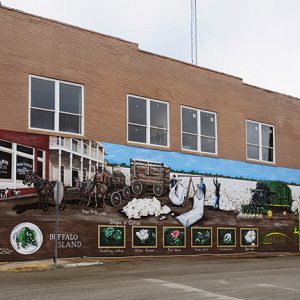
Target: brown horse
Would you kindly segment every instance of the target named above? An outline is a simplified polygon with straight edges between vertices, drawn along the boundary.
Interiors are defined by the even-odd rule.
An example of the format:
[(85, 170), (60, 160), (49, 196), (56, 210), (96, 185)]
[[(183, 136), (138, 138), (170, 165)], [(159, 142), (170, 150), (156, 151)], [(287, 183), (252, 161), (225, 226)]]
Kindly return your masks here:
[[(36, 172), (32, 172), (30, 171), (25, 174), (25, 179), (24, 177), (23, 184), (29, 185), (33, 184), (38, 196), (39, 202), (39, 208), (45, 211), (48, 211), (49, 203), (49, 198), (53, 198), (54, 200), (54, 187), (56, 183), (56, 181), (51, 181), (45, 180), (38, 176)], [(64, 208), (65, 210), (66, 206), (66, 199), (64, 198), (60, 206), (60, 209)]]

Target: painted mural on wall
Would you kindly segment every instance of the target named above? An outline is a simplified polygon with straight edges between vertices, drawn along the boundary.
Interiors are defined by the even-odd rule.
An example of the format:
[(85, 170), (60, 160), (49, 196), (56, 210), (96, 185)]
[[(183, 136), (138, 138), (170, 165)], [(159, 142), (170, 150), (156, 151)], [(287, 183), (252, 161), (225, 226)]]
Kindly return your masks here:
[[(64, 257), (81, 255), (86, 256), (99, 256), (197, 254), (205, 254), (286, 251), (300, 251), (299, 218), (298, 212), (300, 196), (300, 190), (298, 174), (300, 170), (293, 170), (287, 175), (288, 170), (278, 170), (271, 176), (266, 179), (266, 174), (257, 173), (256, 181), (247, 174), (244, 179), (231, 178), (233, 167), (237, 170), (237, 177), (241, 177), (240, 162), (222, 162), (218, 159), (206, 158), (199, 156), (108, 144), (103, 143), (107, 155), (83, 176), (83, 168), (77, 172), (69, 173), (69, 177), (77, 175), (65, 185), (64, 201), (61, 207), (61, 220), (59, 232), (59, 255)], [(0, 235), (5, 238), (0, 240), (0, 260), (22, 260), (26, 259), (47, 258), (51, 257), (54, 244), (55, 206), (53, 191), (58, 172), (54, 170), (51, 177), (46, 179), (38, 173), (34, 162), (28, 169), (29, 162), (22, 160), (22, 172), (18, 172), (18, 165), (14, 178), (21, 181), (24, 189), (30, 187), (35, 194), (24, 196), (12, 193), (0, 201), (0, 210), (5, 219), (0, 230)], [(14, 171), (6, 151), (0, 158), (4, 176)], [(250, 164), (257, 168), (275, 168)], [(280, 178), (287, 182), (278, 179), (279, 173), (287, 176)], [(209, 164), (212, 159), (214, 163), (214, 171)], [(50, 158), (55, 161), (55, 151)]]

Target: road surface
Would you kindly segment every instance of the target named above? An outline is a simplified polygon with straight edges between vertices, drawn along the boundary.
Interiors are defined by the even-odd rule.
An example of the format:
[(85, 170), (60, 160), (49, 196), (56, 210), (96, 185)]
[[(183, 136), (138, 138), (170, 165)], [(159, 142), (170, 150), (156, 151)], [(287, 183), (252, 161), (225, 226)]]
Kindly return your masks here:
[(152, 260), (111, 263), (95, 267), (83, 267), (40, 272), (12, 273), (0, 273), (0, 299), (102, 299), (120, 299), (124, 300), (129, 299), (165, 299), (217, 299), (221, 300), (250, 299), (300, 299), (300, 256), (292, 256), (290, 257), (255, 258), (208, 258), (187, 257), (157, 258)]

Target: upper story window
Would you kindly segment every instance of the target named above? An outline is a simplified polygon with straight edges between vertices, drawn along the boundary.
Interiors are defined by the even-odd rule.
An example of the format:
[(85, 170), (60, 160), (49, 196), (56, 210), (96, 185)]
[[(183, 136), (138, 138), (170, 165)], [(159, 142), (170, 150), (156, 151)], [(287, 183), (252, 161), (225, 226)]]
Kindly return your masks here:
[(275, 148), (274, 150), (275, 141), (274, 126), (272, 125), (265, 124), (252, 121), (246, 121), (247, 133), (247, 159), (257, 160), (267, 162), (274, 162), (274, 154)]
[(217, 153), (217, 136), (216, 117), (216, 113), (191, 108), (187, 107), (181, 107), (182, 119), (182, 149), (208, 153), (215, 154)]
[(33, 76), (30, 76), (30, 128), (34, 128), (79, 134), (83, 134), (83, 86), (78, 84), (69, 83), (57, 80)]
[(169, 146), (169, 134), (168, 125), (169, 121), (168, 112), (168, 103), (156, 100), (149, 99), (136, 96), (128, 96), (128, 141), (162, 146)]

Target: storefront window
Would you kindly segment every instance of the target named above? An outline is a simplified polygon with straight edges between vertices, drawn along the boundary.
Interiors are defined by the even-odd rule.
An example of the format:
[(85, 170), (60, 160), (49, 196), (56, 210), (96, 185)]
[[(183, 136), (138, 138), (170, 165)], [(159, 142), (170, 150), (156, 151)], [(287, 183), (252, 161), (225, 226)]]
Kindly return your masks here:
[(12, 179), (12, 155), (13, 154), (1, 151), (0, 152), (0, 179)]
[(17, 155), (16, 172), (16, 179), (19, 180), (23, 180), (26, 172), (31, 171), (33, 171), (33, 159), (28, 158)]

